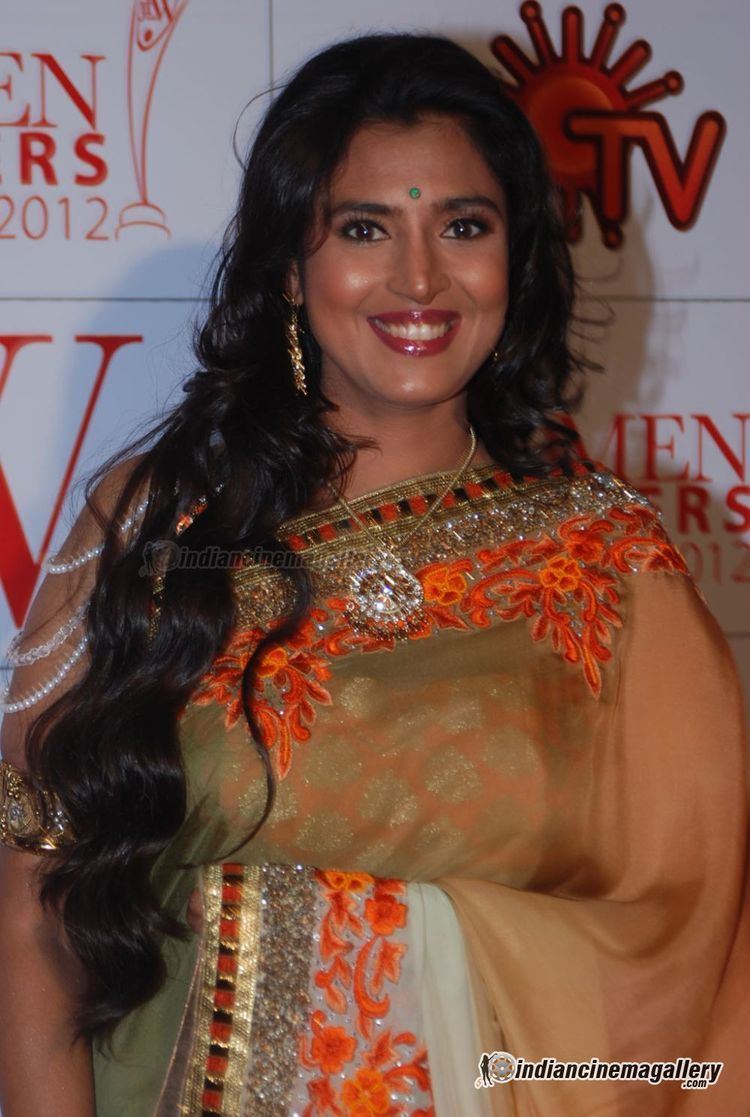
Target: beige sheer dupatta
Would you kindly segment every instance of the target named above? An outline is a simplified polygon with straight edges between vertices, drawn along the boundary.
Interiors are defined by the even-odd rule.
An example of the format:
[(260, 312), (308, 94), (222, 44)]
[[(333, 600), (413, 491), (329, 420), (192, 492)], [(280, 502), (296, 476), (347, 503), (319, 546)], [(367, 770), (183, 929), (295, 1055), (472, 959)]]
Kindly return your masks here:
[(717, 1084), (695, 1092), (670, 1082), (515, 1082), (489, 1090), (497, 1117), (565, 1114), (628, 1117), (683, 1117), (750, 1113), (750, 1062), (747, 1057), (750, 1016), (750, 930), (747, 884), (747, 793), (741, 698), (733, 663), (723, 636), (687, 578), (643, 573), (631, 579), (621, 647), (620, 678), (613, 718), (591, 754), (595, 769), (587, 825), (590, 860), (564, 885), (549, 892), (519, 890), (490, 882), (453, 879), (440, 882), (454, 902), (486, 1001), (483, 1019), (486, 1046), (528, 1059), (661, 1061), (682, 1058), (725, 1063)]

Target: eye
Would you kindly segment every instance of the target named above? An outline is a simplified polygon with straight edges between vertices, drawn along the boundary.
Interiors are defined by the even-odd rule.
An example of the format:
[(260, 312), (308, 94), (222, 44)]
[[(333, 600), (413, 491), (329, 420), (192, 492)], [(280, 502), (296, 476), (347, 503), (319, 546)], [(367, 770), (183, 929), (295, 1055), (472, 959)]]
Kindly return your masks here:
[(350, 220), (340, 228), (340, 235), (346, 239), (350, 239), (362, 243), (384, 239), (386, 235), (383, 229), (374, 222), (360, 219), (361, 220)]
[[(456, 219), (450, 223), (444, 235), (448, 235), (450, 239), (472, 239), (485, 233), (488, 229), (487, 223), (483, 220), (478, 218), (463, 217)], [(453, 230), (453, 236), (450, 235), (449, 230)]]

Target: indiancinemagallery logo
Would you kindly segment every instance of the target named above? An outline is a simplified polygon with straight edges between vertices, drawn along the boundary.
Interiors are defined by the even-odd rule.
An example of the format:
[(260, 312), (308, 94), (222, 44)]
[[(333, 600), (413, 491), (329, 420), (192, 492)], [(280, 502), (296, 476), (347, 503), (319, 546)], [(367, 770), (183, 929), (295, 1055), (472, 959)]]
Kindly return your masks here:
[(531, 1060), (502, 1051), (483, 1052), (478, 1062), (479, 1075), (474, 1080), (475, 1089), (491, 1088), (511, 1083), (568, 1081), (573, 1080), (585, 1083), (608, 1081), (640, 1081), (654, 1087), (667, 1082), (679, 1082), (683, 1090), (703, 1090), (715, 1084), (723, 1070), (724, 1062), (700, 1062), (687, 1057), (666, 1061), (607, 1061), (594, 1057), (585, 1061), (563, 1061), (553, 1057)]

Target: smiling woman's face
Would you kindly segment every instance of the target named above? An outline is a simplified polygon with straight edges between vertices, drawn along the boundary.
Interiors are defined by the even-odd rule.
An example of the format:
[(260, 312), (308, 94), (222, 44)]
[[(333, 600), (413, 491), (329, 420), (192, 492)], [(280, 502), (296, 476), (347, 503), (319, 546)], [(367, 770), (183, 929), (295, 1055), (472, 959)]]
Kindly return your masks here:
[(398, 407), (434, 404), (457, 395), (494, 348), (502, 332), (508, 301), (507, 218), (505, 194), (489, 167), (455, 119), (431, 116), (412, 126), (381, 124), (364, 126), (355, 135), (330, 187), (331, 223), (304, 262), (301, 280), (293, 276), (290, 293), (305, 304), (310, 327), (322, 351), (322, 388), (330, 399), (366, 409), (376, 401)]

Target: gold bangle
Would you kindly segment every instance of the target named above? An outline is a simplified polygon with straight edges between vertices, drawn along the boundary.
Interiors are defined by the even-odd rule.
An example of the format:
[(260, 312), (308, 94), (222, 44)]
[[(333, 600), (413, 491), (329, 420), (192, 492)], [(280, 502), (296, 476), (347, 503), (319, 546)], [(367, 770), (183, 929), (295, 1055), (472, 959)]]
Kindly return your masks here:
[(0, 842), (10, 847), (41, 855), (54, 853), (74, 840), (72, 828), (55, 795), (44, 789), (35, 788), (24, 772), (5, 760), (0, 760)]

